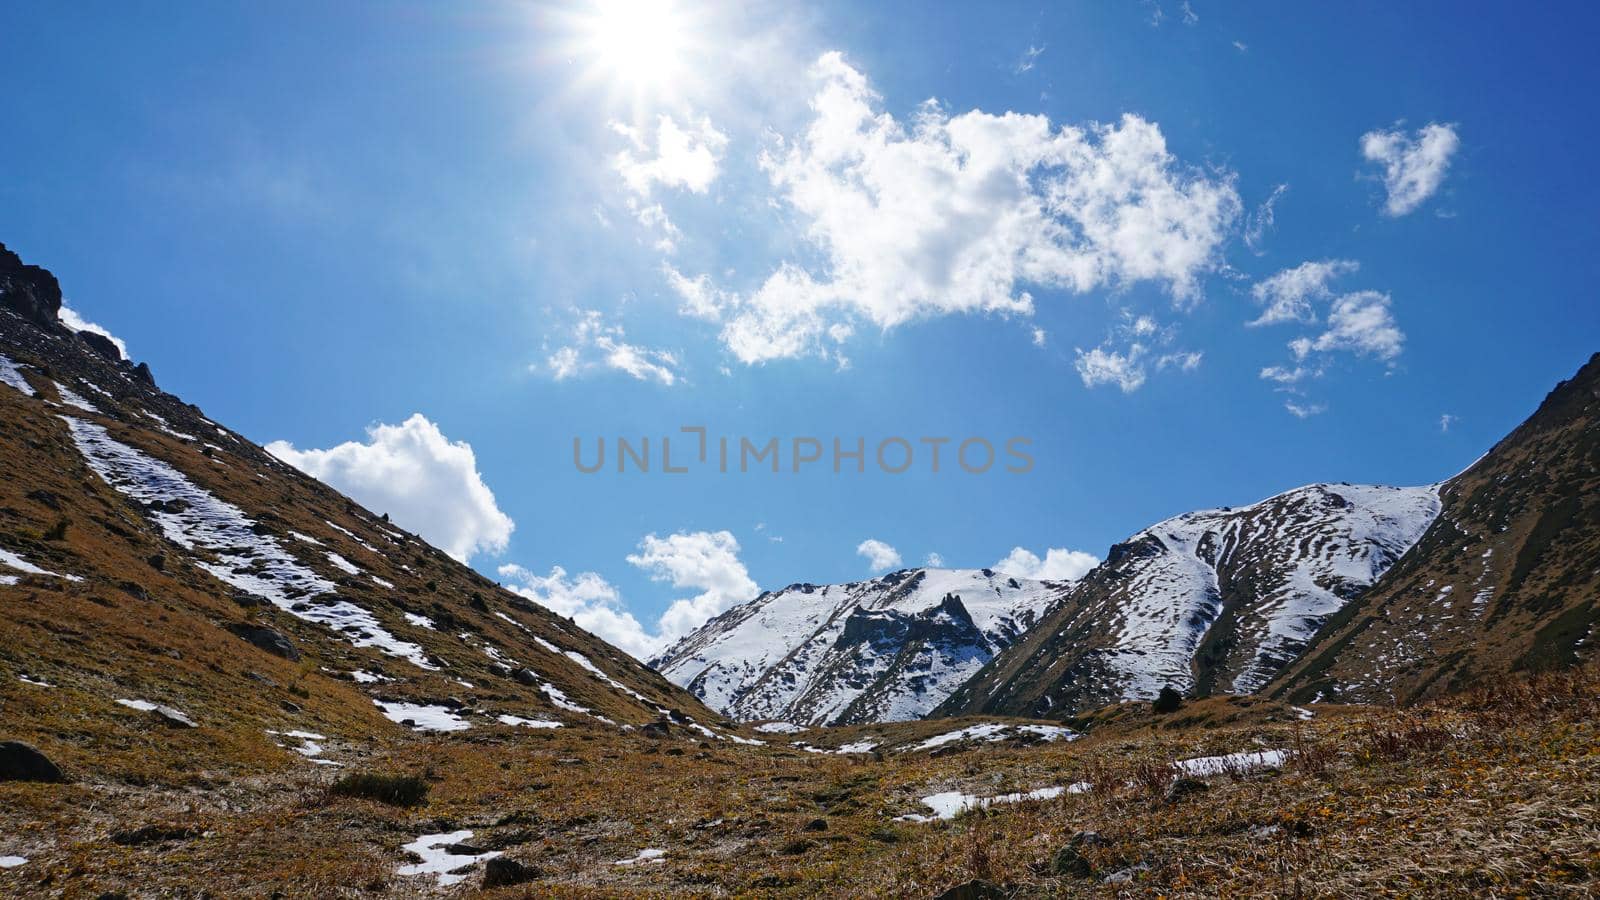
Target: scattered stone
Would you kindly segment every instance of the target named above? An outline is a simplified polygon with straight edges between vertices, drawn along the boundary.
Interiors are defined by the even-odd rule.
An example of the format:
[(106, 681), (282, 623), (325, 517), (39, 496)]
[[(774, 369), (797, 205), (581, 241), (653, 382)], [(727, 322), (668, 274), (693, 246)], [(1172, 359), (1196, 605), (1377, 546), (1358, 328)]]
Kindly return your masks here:
[(670, 726), (669, 721), (663, 718), (643, 725), (640, 729), (640, 733), (646, 737), (657, 738), (667, 738), (670, 734)]
[(121, 846), (139, 846), (170, 841), (186, 840), (201, 836), (203, 833), (200, 829), (188, 826), (160, 825), (152, 824), (133, 829), (119, 831), (111, 834), (110, 841)]
[(1131, 883), (1142, 873), (1148, 871), (1151, 867), (1146, 863), (1142, 862), (1135, 865), (1113, 872), (1101, 881), (1105, 884), (1126, 884)]
[(992, 882), (980, 879), (974, 879), (955, 886), (935, 896), (934, 900), (1005, 900), (1008, 896), (1008, 892), (999, 885)]
[(1067, 845), (1059, 849), (1052, 857), (1050, 865), (1051, 873), (1058, 876), (1088, 877), (1093, 874), (1094, 866), (1091, 860), (1083, 852), (1089, 848), (1105, 846), (1107, 842), (1096, 832), (1078, 832), (1072, 837)]
[(820, 832), (827, 831), (829, 827), (827, 821), (823, 818), (816, 818), (807, 823), (802, 830), (808, 832)]
[(1156, 699), (1152, 704), (1152, 711), (1159, 714), (1175, 712), (1182, 706), (1183, 698), (1179, 692), (1169, 686), (1164, 686), (1160, 690)]
[(101, 334), (85, 330), (77, 331), (77, 336), (81, 339), (96, 353), (113, 362), (122, 362), (121, 352), (110, 339)]
[(1170, 803), (1176, 803), (1192, 795), (1209, 791), (1209, 785), (1204, 781), (1193, 778), (1181, 777), (1172, 782), (1165, 794), (1165, 802)]
[(483, 888), (508, 886), (527, 882), (542, 876), (542, 871), (536, 867), (502, 856), (489, 859), (485, 865)]
[(531, 670), (526, 668), (518, 668), (512, 674), (513, 679), (521, 684), (529, 686), (536, 686), (540, 685), (541, 681), (537, 674)]
[(0, 741), (0, 781), (19, 781), (59, 783), (67, 780), (59, 768), (40, 751), (28, 744), (18, 741)]
[(287, 636), (273, 629), (244, 623), (229, 625), (229, 631), (261, 650), (291, 661), (298, 661), (302, 656)]

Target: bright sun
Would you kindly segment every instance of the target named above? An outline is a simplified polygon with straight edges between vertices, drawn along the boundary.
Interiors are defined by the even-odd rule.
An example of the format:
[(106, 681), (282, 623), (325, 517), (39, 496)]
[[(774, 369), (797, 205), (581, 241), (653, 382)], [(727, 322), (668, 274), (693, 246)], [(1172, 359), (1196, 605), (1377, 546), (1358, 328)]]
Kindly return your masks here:
[(592, 7), (578, 17), (578, 36), (581, 48), (599, 78), (636, 92), (671, 94), (683, 78), (689, 41), (685, 12), (670, 0), (592, 0)]

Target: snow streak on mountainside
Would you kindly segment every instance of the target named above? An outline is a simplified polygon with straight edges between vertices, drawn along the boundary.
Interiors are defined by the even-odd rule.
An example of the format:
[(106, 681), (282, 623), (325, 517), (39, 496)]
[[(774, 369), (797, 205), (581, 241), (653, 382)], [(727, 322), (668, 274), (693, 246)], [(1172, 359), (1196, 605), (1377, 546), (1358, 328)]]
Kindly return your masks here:
[(1600, 354), (1596, 354), (1573, 378), (1558, 385), (1528, 419), (1470, 467), (1443, 485), (1443, 511), (1410, 554), (1337, 617), (1265, 693), (1275, 697), (1353, 702), (1406, 703), (1488, 682), (1516, 671), (1559, 669), (1592, 657), (1600, 628), (1600, 375)]
[(915, 569), (890, 573), (870, 581), (824, 586), (797, 584), (756, 598), (709, 621), (652, 662), (659, 671), (719, 711), (743, 720), (774, 719), (815, 725), (907, 720), (923, 716), (1032, 625), (1067, 587), (1065, 583), (1025, 581), (988, 570)]
[(1083, 710), (1109, 702), (1153, 697), (1164, 685), (1188, 692), (1253, 692), (1297, 656), (1324, 622), (1383, 573), (1415, 543), (1439, 512), (1437, 489), (1319, 484), (1300, 488), (1245, 507), (1191, 512), (1160, 522), (1112, 548), (1106, 561), (1082, 579), (1031, 633), (1010, 648), (938, 710), (942, 715), (987, 712), (1046, 714)]

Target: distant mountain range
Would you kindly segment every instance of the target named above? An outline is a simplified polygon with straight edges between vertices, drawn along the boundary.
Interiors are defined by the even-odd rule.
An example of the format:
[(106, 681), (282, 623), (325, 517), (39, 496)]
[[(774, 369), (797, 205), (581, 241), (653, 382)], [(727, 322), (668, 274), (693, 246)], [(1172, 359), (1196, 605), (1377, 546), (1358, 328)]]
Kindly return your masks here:
[(1247, 506), (1186, 513), (1153, 525), (1109, 549), (1105, 561), (1075, 583), (1030, 584), (988, 572), (917, 569), (841, 586), (794, 585), (723, 613), (652, 662), (669, 678), (733, 718), (845, 723), (984, 714), (1065, 717), (1121, 701), (1152, 698), (1165, 686), (1190, 695), (1261, 693), (1297, 701), (1406, 702), (1472, 685), (1506, 672), (1570, 665), (1593, 653), (1600, 608), (1600, 365), (1599, 353), (1572, 380), (1559, 385), (1531, 418), (1466, 471), (1437, 485), (1406, 488), (1344, 484), (1311, 484)]
[(868, 581), (824, 586), (797, 584), (762, 595), (712, 619), (651, 662), (658, 670), (714, 708), (744, 720), (770, 719), (805, 724), (844, 724), (922, 718), (1033, 624), (1067, 587), (1067, 583), (1026, 581), (988, 570), (913, 569), (894, 572)]

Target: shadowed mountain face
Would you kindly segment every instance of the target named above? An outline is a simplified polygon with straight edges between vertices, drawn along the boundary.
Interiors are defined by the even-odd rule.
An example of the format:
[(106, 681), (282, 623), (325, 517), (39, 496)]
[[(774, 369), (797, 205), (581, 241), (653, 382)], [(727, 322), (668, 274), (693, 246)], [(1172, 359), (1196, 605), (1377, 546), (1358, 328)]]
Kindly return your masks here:
[(1600, 616), (1600, 357), (1597, 353), (1572, 379), (1557, 386), (1532, 416), (1473, 465), (1442, 485), (1443, 512), (1404, 559), (1330, 622), (1302, 658), (1287, 668), (1267, 691), (1274, 696), (1362, 702), (1409, 702), (1484, 682), (1511, 671), (1565, 667), (1592, 653)]
[(268, 730), (404, 736), (412, 730), (504, 729), (509, 721), (609, 730), (674, 714), (680, 722), (719, 718), (659, 675), (553, 613), (511, 594), (416, 537), (293, 468), (154, 385), (147, 372), (55, 322), (60, 295), (52, 276), (0, 250), (0, 598), (0, 661), (52, 687), (52, 713), (8, 721), (8, 735), (38, 742), (76, 767), (86, 741), (62, 743), (59, 735), (110, 731), (101, 746), (115, 746), (119, 718), (150, 704), (180, 711), (225, 752), (256, 742), (271, 746)]
[(706, 623), (653, 662), (669, 678), (727, 714), (743, 720), (779, 719), (803, 724), (856, 723), (913, 719), (927, 714), (952, 691), (1031, 626), (1067, 585), (1014, 579), (990, 570), (917, 569), (891, 573), (865, 582), (823, 586), (800, 584), (765, 594)]
[(1192, 512), (1162, 522), (1111, 548), (1106, 561), (1082, 578), (1023, 639), (1009, 647), (935, 710), (935, 715), (994, 713), (1041, 715), (1070, 714), (1122, 700), (1152, 698), (1165, 685), (1190, 693), (1255, 692), (1300, 653), (1319, 627), (1403, 555), (1439, 512), (1435, 489), (1318, 483), (1246, 507)]

